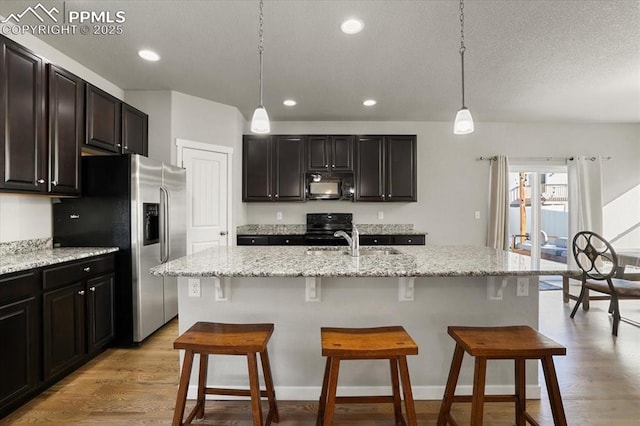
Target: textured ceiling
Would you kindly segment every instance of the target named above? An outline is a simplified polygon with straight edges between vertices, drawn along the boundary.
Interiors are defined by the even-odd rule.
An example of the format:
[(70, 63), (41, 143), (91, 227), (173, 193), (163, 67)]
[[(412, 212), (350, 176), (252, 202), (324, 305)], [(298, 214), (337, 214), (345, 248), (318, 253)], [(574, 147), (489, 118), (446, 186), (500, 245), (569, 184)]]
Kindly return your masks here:
[[(272, 120), (349, 120), (452, 121), (460, 106), (459, 9), (457, 0), (405, 1), (266, 0), (264, 8), (264, 103)], [(640, 1), (620, 0), (521, 0), (467, 0), (465, 4), (465, 56), (466, 102), (477, 121), (617, 122), (640, 123)], [(126, 11), (123, 35), (52, 35), (39, 38), (126, 90), (175, 90), (237, 107), (247, 119), (258, 103), (257, 1), (65, 1), (60, 1), (40, 1), (46, 6), (56, 5), (61, 10)], [(364, 31), (351, 37), (338, 31), (341, 20), (354, 15), (365, 21)], [(37, 1), (1, 0), (0, 15), (20, 12)], [(137, 57), (137, 49), (148, 47), (160, 52), (162, 61), (148, 64)], [(361, 106), (365, 98), (376, 98), (379, 104), (369, 109)], [(291, 97), (299, 103), (294, 109), (283, 106), (282, 100)]]

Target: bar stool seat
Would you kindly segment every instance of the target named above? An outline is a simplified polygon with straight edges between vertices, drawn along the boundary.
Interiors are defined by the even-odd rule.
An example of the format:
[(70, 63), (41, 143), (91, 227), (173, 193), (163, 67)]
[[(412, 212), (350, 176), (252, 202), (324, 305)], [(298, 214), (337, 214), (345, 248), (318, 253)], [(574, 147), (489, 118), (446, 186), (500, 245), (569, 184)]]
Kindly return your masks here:
[[(322, 355), (327, 357), (316, 425), (333, 425), (333, 419), (336, 403), (393, 403), (395, 420), (397, 425), (406, 425), (401, 410), (401, 400), (399, 388), (401, 377), (408, 425), (415, 426), (417, 422), (408, 369), (406, 355), (418, 355), (418, 347), (403, 327), (397, 326), (371, 328), (337, 328), (321, 327)], [(366, 359), (388, 359), (390, 363), (392, 396), (358, 396), (340, 397), (336, 396), (339, 369), (341, 360), (363, 360)]]
[[(483, 425), (483, 402), (515, 402), (515, 417), (517, 426), (523, 426), (528, 422), (533, 425), (539, 424), (526, 411), (526, 393), (525, 360), (530, 359), (539, 359), (542, 364), (555, 426), (563, 426), (567, 425), (553, 360), (553, 355), (566, 355), (566, 348), (528, 326), (486, 327), (459, 327), (449, 326), (448, 333), (456, 342), (453, 358), (447, 383), (437, 422), (438, 426), (444, 426), (448, 424), (456, 424), (450, 413), (452, 402), (472, 402), (471, 425)], [(513, 359), (515, 363), (515, 395), (484, 395), (487, 359)], [(465, 351), (475, 358), (473, 396), (454, 396), (455, 390)]]
[[(173, 421), (173, 426), (188, 424), (195, 418), (204, 418), (205, 395), (212, 394), (216, 395), (251, 396), (251, 401), (254, 426), (262, 426), (262, 412), (260, 404), (260, 397), (267, 397), (269, 404), (269, 410), (264, 425), (279, 421), (279, 417), (267, 349), (267, 344), (274, 330), (274, 324), (230, 324), (203, 322), (198, 322), (174, 341), (174, 349), (183, 349), (185, 352)], [(209, 355), (240, 355), (248, 357), (249, 389), (240, 389), (214, 388), (206, 387), (208, 360)], [(196, 405), (183, 423), (187, 392), (190, 378), (194, 354), (199, 354), (199, 369), (198, 392)], [(259, 352), (266, 390), (260, 390), (257, 362)]]

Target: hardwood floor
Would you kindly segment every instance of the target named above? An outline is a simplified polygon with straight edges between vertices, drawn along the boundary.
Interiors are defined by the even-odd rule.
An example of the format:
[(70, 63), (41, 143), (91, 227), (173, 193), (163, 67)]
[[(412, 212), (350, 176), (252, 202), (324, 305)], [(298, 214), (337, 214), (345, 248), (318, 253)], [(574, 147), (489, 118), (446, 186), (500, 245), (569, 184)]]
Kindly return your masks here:
[[(172, 349), (172, 342), (177, 336), (177, 322), (174, 321), (151, 337), (142, 347), (134, 349), (110, 349), (42, 394), (0, 421), (2, 425), (33, 423), (52, 425), (92, 425), (171, 424), (178, 381), (178, 352)], [(608, 302), (592, 302), (590, 312), (579, 311), (573, 321), (569, 319), (570, 305), (562, 304), (562, 291), (541, 292), (540, 330), (568, 348), (567, 357), (555, 357), (556, 366), (567, 419), (570, 425), (591, 426), (613, 425), (618, 426), (638, 426), (640, 417), (640, 327), (621, 322), (617, 339), (611, 335), (611, 322), (607, 314)], [(391, 407), (386, 405), (342, 405), (337, 408), (336, 425), (389, 425), (393, 423)], [(197, 423), (216, 425), (251, 425), (250, 406), (245, 402), (212, 402), (207, 403), (205, 420)], [(281, 426), (315, 425), (317, 402), (279, 401)], [(513, 408), (511, 404), (485, 404), (485, 425), (513, 425)], [(435, 425), (440, 401), (417, 401), (418, 425)], [(541, 401), (528, 401), (529, 412), (544, 425), (553, 424), (546, 394)], [(623, 316), (640, 320), (640, 302), (624, 300), (621, 304)], [(460, 424), (467, 424), (470, 412), (469, 404), (454, 404), (452, 412)]]

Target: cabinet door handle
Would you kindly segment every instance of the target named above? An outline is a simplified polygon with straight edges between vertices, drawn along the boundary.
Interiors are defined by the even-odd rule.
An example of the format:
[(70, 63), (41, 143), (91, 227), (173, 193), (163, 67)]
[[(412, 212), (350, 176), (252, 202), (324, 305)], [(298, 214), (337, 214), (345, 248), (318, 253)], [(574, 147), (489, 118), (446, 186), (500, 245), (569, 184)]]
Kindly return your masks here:
[(96, 290), (96, 288), (94, 287), (90, 287), (89, 290), (93, 292), (97, 291)]
[(412, 239), (408, 239), (408, 242), (411, 243), (412, 243)]
[(332, 168), (335, 168), (336, 167), (335, 164), (332, 164)]
[(279, 195), (277, 194), (275, 194), (275, 198), (279, 198)]
[(52, 186), (57, 186), (58, 182), (55, 180), (54, 180), (51, 182)]
[(289, 244), (290, 241), (288, 239), (284, 241), (286, 242), (284, 243)]
[(125, 145), (124, 148), (127, 149), (128, 149), (128, 145)]
[(84, 296), (85, 292), (84, 290), (80, 290), (82, 291), (78, 291), (78, 293), (80, 296)]
[(251, 239), (251, 242), (252, 244), (255, 243), (255, 239)]
[(91, 267), (86, 267), (84, 268), (83, 269), (84, 272), (89, 272), (91, 271)]
[(383, 194), (382, 193), (382, 198), (385, 199), (385, 195)]
[(324, 164), (326, 165), (323, 167), (328, 168), (328, 164)]
[(42, 179), (38, 179), (37, 182), (37, 183), (41, 184), (45, 183), (45, 180), (41, 178)]
[(271, 198), (273, 196), (270, 194), (268, 194), (268, 198)]
[(376, 239), (374, 239), (374, 243), (378, 243), (378, 240)]
[(123, 145), (119, 144), (116, 144), (117, 147), (121, 147)]

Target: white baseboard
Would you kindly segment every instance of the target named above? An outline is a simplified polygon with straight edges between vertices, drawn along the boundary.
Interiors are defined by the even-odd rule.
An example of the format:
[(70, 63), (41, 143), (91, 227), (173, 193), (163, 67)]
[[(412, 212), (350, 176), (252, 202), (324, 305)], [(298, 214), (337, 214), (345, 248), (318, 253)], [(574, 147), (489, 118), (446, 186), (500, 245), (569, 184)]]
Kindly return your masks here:
[[(277, 400), (288, 401), (318, 401), (321, 390), (320, 386), (299, 387), (291, 386), (275, 386)], [(336, 393), (340, 396), (375, 395), (390, 395), (390, 386), (362, 387), (339, 387)], [(412, 386), (414, 400), (441, 400), (444, 393), (444, 386)], [(514, 394), (514, 385), (487, 385), (485, 391), (485, 395), (500, 394)], [(540, 399), (541, 391), (540, 385), (526, 385), (526, 391), (527, 399)], [(458, 386), (456, 390), (456, 395), (472, 395), (472, 385), (466, 385), (464, 386)], [(248, 397), (236, 397), (217, 395), (209, 395), (206, 399), (219, 400), (248, 399)], [(189, 387), (187, 399), (195, 399), (197, 395), (197, 388), (194, 384)], [(228, 388), (237, 389), (246, 389), (246, 388), (235, 386), (227, 386)]]

